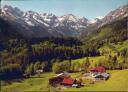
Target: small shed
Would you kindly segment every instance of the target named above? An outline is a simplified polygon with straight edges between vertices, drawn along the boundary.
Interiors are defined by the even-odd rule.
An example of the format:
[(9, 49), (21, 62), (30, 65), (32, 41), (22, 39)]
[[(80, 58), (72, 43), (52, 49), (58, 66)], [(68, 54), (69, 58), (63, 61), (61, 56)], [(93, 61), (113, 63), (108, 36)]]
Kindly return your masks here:
[(43, 69), (38, 69), (40, 70), (36, 70), (36, 73), (43, 73)]
[(92, 72), (102, 73), (105, 72), (105, 68), (101, 66), (100, 66), (98, 67), (97, 67), (93, 69), (89, 70)]

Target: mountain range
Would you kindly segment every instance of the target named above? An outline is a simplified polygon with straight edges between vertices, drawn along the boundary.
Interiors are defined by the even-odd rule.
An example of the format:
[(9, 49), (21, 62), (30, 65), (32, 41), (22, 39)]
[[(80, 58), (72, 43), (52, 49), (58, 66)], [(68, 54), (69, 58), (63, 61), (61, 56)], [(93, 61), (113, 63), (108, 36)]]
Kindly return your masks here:
[(29, 11), (25, 12), (21, 11), (20, 9), (16, 7), (14, 8), (11, 6), (5, 5), (2, 9), (1, 18), (7, 21), (8, 21), (13, 28), (15, 28), (18, 33), (27, 38), (34, 38), (51, 37), (78, 37), (85, 36), (89, 34), (106, 24), (108, 24), (116, 20), (118, 20), (127, 16), (128, 16), (127, 12), (128, 6), (128, 5), (125, 5), (120, 7), (115, 10), (112, 11), (105, 16), (106, 17), (100, 18), (95, 18), (94, 20), (90, 20), (84, 17), (80, 18), (72, 14), (68, 14), (63, 16), (57, 16), (53, 14), (43, 13), (38, 13), (33, 11)]

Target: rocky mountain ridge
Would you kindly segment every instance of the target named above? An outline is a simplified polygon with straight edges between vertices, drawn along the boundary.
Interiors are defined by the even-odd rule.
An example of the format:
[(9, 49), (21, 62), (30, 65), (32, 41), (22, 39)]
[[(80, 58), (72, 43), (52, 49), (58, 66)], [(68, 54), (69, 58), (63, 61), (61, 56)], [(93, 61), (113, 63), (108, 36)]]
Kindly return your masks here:
[(112, 11), (104, 17), (102, 18), (97, 18), (92, 21), (91, 19), (91, 21), (84, 17), (83, 18), (79, 18), (72, 14), (69, 14), (62, 16), (59, 17), (53, 14), (43, 13), (38, 13), (33, 11), (29, 11), (25, 12), (22, 11), (16, 7), (14, 8), (10, 6), (6, 5), (2, 8), (2, 15), (1, 17), (8, 21), (12, 24), (12, 26), (16, 27), (17, 30), (23, 35), (27, 37), (53, 37), (51, 36), (60, 37), (64, 37), (62, 36), (71, 37), (78, 37), (84, 34), (84, 35), (88, 35), (89, 34), (98, 28), (106, 24), (111, 23), (111, 22), (121, 18), (124, 17), (128, 16), (127, 11), (128, 7), (127, 5), (119, 7), (119, 8), (113, 11)]

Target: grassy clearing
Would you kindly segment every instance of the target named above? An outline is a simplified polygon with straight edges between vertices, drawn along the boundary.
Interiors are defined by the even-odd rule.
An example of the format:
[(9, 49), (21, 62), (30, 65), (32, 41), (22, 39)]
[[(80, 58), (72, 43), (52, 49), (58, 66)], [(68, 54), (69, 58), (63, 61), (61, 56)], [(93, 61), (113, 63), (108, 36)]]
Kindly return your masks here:
[[(89, 59), (89, 61), (94, 61), (92, 62), (97, 63), (99, 61), (104, 59), (106, 57), (104, 56), (98, 56), (96, 57), (88, 57)], [(72, 63), (78, 63), (83, 64), (84, 60), (85, 62), (87, 57), (84, 57), (84, 58), (72, 60)], [(63, 62), (64, 62), (64, 61), (63, 60)]]
[[(106, 81), (97, 82), (97, 83), (84, 86), (85, 87), (77, 88), (68, 88), (64, 91), (83, 91), (81, 90), (88, 91), (128, 91), (128, 77), (127, 79), (128, 74), (128, 70), (115, 70), (111, 71), (108, 71), (111, 75), (110, 79)], [(23, 80), (21, 83), (15, 82), (10, 85), (4, 86), (2, 88), (2, 92), (12, 92), (17, 91), (15, 92), (22, 91), (44, 91), (49, 90), (48, 81), (49, 78), (55, 76), (55, 74), (53, 73), (43, 73), (45, 74), (41, 74), (41, 77), (43, 78), (31, 78)], [(80, 76), (82, 74), (80, 73), (73, 73), (70, 75), (74, 78), (76, 78)], [(36, 77), (35, 75), (34, 77)]]
[(108, 71), (111, 75), (110, 79), (106, 81), (96, 82), (98, 83), (88, 85), (80, 88), (70, 88), (66, 90), (70, 91), (83, 91), (81, 90), (88, 91), (128, 91), (128, 77), (127, 79), (128, 74), (128, 70), (115, 70), (111, 71)]
[(48, 90), (48, 80), (51, 76), (52, 77), (56, 75), (53, 73), (44, 73), (43, 75), (42, 73), (40, 77), (42, 78), (37, 78), (37, 76), (34, 76), (31, 78), (23, 80), (22, 81), (21, 83), (15, 82), (10, 85), (4, 86), (2, 88), (2, 92), (7, 92), (22, 91), (44, 91)]

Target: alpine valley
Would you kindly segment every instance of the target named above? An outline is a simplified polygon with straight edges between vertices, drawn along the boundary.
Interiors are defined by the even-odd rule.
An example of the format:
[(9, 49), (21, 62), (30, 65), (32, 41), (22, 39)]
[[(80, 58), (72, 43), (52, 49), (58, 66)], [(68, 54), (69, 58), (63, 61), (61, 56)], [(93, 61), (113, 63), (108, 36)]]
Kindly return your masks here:
[[(71, 91), (84, 91), (82, 90), (91, 91), (128, 91), (128, 77), (127, 79), (128, 73), (128, 32), (127, 28), (128, 18), (128, 5), (121, 6), (115, 10), (109, 12), (106, 16), (102, 17), (98, 17), (92, 20), (90, 20), (84, 17), (80, 18), (72, 14), (69, 14), (61, 16), (57, 16), (53, 14), (49, 13), (40, 13), (32, 11), (23, 11), (16, 7), (8, 6), (10, 5), (6, 5), (1, 8), (0, 23), (0, 63), (1, 67), (0, 72), (0, 77), (2, 88), (2, 92), (8, 92), (31, 91), (44, 91), (53, 92), (53, 90), (60, 92), (57, 90), (66, 91), (64, 92)], [(73, 85), (68, 87), (64, 85), (62, 87), (61, 83), (58, 85), (52, 86), (49, 82), (52, 76), (57, 76), (57, 74), (66, 72), (70, 73), (71, 77), (75, 79), (77, 84), (82, 83), (80, 88), (73, 88)], [(83, 74), (90, 72), (93, 68), (96, 69), (96, 67), (103, 67), (110, 76), (107, 81), (102, 81), (98, 82), (93, 80), (87, 79)], [(56, 82), (52, 84), (57, 84)]]

